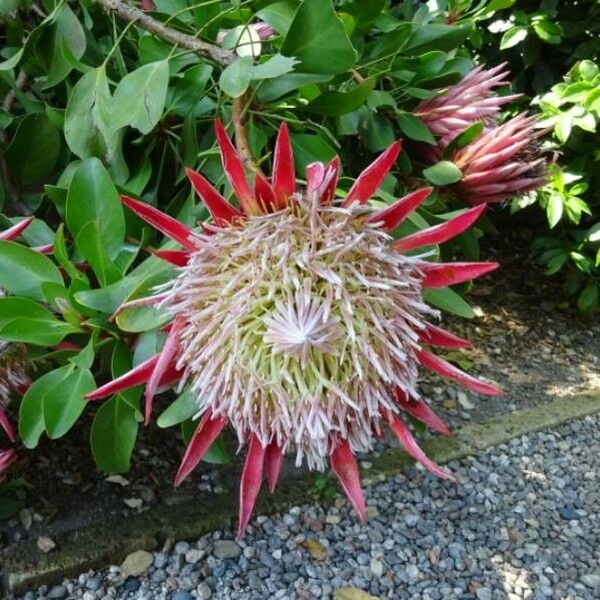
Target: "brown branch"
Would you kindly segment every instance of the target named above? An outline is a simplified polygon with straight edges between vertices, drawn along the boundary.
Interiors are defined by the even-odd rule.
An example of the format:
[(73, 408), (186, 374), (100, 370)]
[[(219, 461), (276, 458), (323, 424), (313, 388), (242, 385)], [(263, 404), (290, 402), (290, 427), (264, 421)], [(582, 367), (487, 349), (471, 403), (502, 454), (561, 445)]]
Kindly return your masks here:
[[(202, 40), (169, 27), (158, 21), (143, 11), (133, 6), (126, 4), (120, 0), (96, 0), (108, 12), (113, 12), (126, 21), (133, 22), (138, 26), (164, 40), (182, 48), (190, 50), (223, 66), (231, 64), (237, 57), (233, 52)], [(247, 95), (233, 99), (232, 108), (232, 117), (236, 147), (245, 165), (255, 173), (262, 173), (252, 158), (248, 142), (247, 133), (244, 123), (244, 117), (247, 105)]]
[(236, 148), (245, 166), (253, 172), (259, 174), (263, 174), (260, 168), (255, 162), (252, 157), (247, 136), (247, 132), (244, 121), (245, 113), (248, 101), (248, 95), (246, 93), (241, 96), (233, 99), (232, 108), (232, 118)]
[(236, 55), (231, 51), (201, 40), (193, 36), (166, 26), (143, 11), (120, 0), (96, 0), (108, 12), (113, 12), (126, 21), (132, 22), (163, 40), (183, 48), (188, 49), (223, 66), (229, 65), (236, 59)]

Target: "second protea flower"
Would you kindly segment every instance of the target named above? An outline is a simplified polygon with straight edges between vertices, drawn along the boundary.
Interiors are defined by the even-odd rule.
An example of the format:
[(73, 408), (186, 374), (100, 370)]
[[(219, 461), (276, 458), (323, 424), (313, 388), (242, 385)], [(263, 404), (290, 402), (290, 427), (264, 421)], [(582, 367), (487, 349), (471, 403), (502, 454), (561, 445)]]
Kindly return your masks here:
[(440, 433), (449, 431), (420, 396), (417, 381), (421, 365), (483, 394), (500, 394), (496, 387), (469, 376), (427, 349), (428, 345), (462, 349), (470, 344), (431, 323), (437, 313), (424, 302), (423, 289), (455, 284), (494, 270), (496, 263), (431, 263), (412, 251), (424, 246), (443, 242), (467, 229), (484, 210), (477, 206), (442, 224), (394, 241), (390, 233), (429, 196), (430, 188), (418, 190), (379, 211), (367, 204), (399, 155), (400, 143), (394, 143), (360, 175), (344, 199), (335, 199), (340, 161), (336, 158), (327, 164), (313, 163), (306, 168), (306, 186), (296, 183), (290, 138), (285, 124), (280, 129), (274, 153), (273, 178), (257, 175), (252, 188), (248, 185), (242, 163), (220, 122), (215, 123), (224, 169), (240, 205), (232, 205), (201, 175), (188, 169), (188, 177), (212, 215), (213, 223), (203, 223), (200, 231), (193, 230), (139, 200), (123, 197), (124, 205), (183, 246), (180, 250), (157, 251), (158, 255), (180, 267), (178, 276), (149, 298), (133, 301), (133, 305), (153, 303), (173, 317), (163, 351), (124, 375), (89, 394), (88, 399), (101, 398), (146, 381), (146, 419), (150, 417), (153, 395), (164, 385), (187, 382), (196, 396), (199, 423), (176, 476), (177, 485), (195, 468), (219, 433), (229, 424), (247, 451), (240, 487), (239, 536), (250, 518), (266, 470), (270, 488), (274, 490), (284, 454), (293, 454), (296, 463), (323, 470), (329, 463), (362, 520), (367, 513), (354, 452), (368, 451), (387, 424), (408, 452), (432, 472), (444, 477), (450, 476), (426, 457), (401, 415), (412, 415)]
[(538, 140), (546, 131), (534, 128), (537, 119), (533, 116), (519, 115), (501, 125), (483, 133), (480, 137), (454, 152), (451, 159), (462, 170), (463, 178), (453, 186), (454, 190), (461, 199), (472, 205), (483, 203), (503, 202), (543, 186), (547, 180), (547, 158), (540, 150)]
[(481, 66), (476, 68), (468, 74), (458, 83), (449, 87), (440, 94), (419, 104), (414, 110), (414, 114), (422, 120), (437, 138), (437, 143), (435, 147), (428, 146), (421, 149), (425, 159), (432, 163), (441, 159), (444, 150), (452, 141), (473, 123), (483, 121), (487, 129), (496, 126), (501, 107), (519, 97), (519, 94), (500, 96), (493, 90), (509, 83), (507, 78), (509, 74), (505, 69), (506, 62), (490, 69), (485, 69)]

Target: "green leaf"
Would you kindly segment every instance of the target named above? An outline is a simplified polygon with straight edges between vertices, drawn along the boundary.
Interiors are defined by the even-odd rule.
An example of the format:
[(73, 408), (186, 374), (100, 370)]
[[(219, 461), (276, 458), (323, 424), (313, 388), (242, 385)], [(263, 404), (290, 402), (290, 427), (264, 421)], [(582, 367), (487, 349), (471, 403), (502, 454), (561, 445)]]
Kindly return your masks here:
[(421, 119), (410, 113), (404, 112), (400, 112), (397, 117), (399, 127), (405, 135), (411, 139), (435, 145), (436, 141), (433, 135)]
[(60, 3), (58, 7), (53, 28), (44, 33), (36, 45), (36, 53), (38, 57), (45, 65), (48, 70), (46, 80), (41, 89), (48, 89), (58, 84), (70, 73), (73, 67), (65, 57), (65, 48), (77, 60), (83, 56), (86, 46), (85, 33), (81, 24), (67, 3)]
[(469, 37), (473, 28), (472, 24), (468, 22), (458, 23), (460, 24), (448, 25), (441, 23), (433, 23), (413, 26), (413, 31), (406, 43), (404, 49), (413, 53), (416, 51), (422, 52), (427, 50), (448, 51), (455, 49)]
[(463, 147), (481, 135), (486, 124), (482, 121), (476, 121), (470, 125), (451, 141), (445, 149), (443, 155), (444, 158), (449, 158), (458, 149)]
[(68, 366), (69, 371), (59, 385), (54, 387), (44, 396), (43, 409), (45, 427), (49, 437), (53, 439), (60, 438), (68, 432), (80, 416), (87, 404), (84, 396), (96, 387), (94, 379), (89, 370)]
[(586, 236), (588, 241), (591, 242), (599, 242), (600, 240), (600, 220), (599, 222), (592, 226), (588, 231)]
[(500, 45), (500, 49), (503, 50), (508, 49), (515, 46), (521, 42), (527, 37), (528, 31), (526, 27), (519, 26), (515, 26), (508, 30), (504, 33), (501, 39)]
[(252, 74), (252, 79), (260, 80), (276, 78), (293, 71), (294, 67), (298, 62), (295, 58), (291, 58), (280, 54), (276, 54), (266, 61), (253, 67)]
[(120, 128), (128, 125), (147, 135), (158, 123), (163, 113), (169, 80), (169, 64), (167, 59), (145, 64), (125, 76), (118, 84), (115, 90), (113, 98), (115, 110), (114, 128)]
[(326, 140), (321, 134), (300, 134), (292, 133), (291, 135), (294, 148), (294, 156), (297, 172), (303, 174), (307, 165), (314, 161), (326, 162), (332, 159), (336, 154), (335, 150)]
[(240, 97), (247, 90), (253, 75), (253, 61), (252, 57), (242, 57), (237, 59), (223, 70), (219, 79), (219, 86), (224, 93), (233, 98)]
[(0, 287), (14, 294), (41, 301), (45, 299), (42, 287), (42, 283), (51, 282), (64, 286), (61, 274), (51, 260), (42, 254), (15, 242), (7, 241), (0, 241)]
[(131, 457), (138, 431), (138, 422), (136, 418), (136, 411), (118, 395), (102, 403), (93, 420), (90, 435), (90, 442), (94, 458), (98, 468), (104, 471), (115, 473), (121, 473), (130, 470)]
[(19, 417), (19, 437), (26, 448), (31, 449), (35, 448), (39, 442), (39, 439), (45, 428), (44, 419), (44, 402), (46, 397), (53, 394), (60, 393), (64, 381), (73, 368), (69, 365), (67, 365), (47, 373), (36, 379), (28, 389), (21, 402)]
[(347, 92), (331, 91), (323, 93), (308, 104), (307, 108), (324, 115), (329, 116), (339, 116), (353, 111), (362, 106), (371, 92), (375, 84), (375, 79), (371, 78), (362, 82), (351, 90)]
[(118, 281), (121, 277), (121, 273), (111, 260), (107, 253), (106, 248), (102, 241), (99, 220), (95, 220), (89, 222), (81, 228), (75, 240), (76, 246), (92, 268), (97, 277), (99, 282), (104, 287)]
[(11, 296), (0, 298), (0, 337), (4, 340), (9, 341), (30, 343), (42, 346), (52, 346), (60, 342), (66, 335), (81, 331), (76, 327), (59, 320), (45, 307), (27, 298)]
[(544, 19), (539, 21), (534, 21), (532, 25), (534, 30), (538, 37), (547, 43), (552, 44), (561, 44), (562, 29), (559, 25)]
[(429, 182), (437, 186), (443, 186), (458, 182), (462, 177), (462, 172), (455, 164), (450, 161), (445, 160), (439, 162), (423, 171), (423, 174)]
[(109, 84), (104, 65), (89, 71), (80, 78), (71, 91), (66, 107), (64, 135), (70, 149), (81, 158), (96, 156), (108, 162), (114, 158), (119, 140), (114, 125), (114, 110), (109, 88)]
[(312, 83), (320, 83), (325, 82), (331, 79), (330, 75), (315, 74), (307, 73), (292, 73), (272, 79), (263, 80), (257, 91), (257, 97), (260, 102), (270, 102), (279, 98), (305, 85)]
[(108, 173), (100, 161), (96, 158), (89, 158), (82, 163), (75, 173), (69, 187), (66, 206), (66, 222), (73, 236), (77, 238), (84, 227), (92, 221), (96, 222), (98, 229), (99, 240), (104, 248), (106, 255), (112, 259), (117, 255), (121, 248), (125, 233), (125, 221), (122, 206), (116, 189)]
[(310, 73), (335, 74), (346, 72), (354, 66), (357, 58), (357, 54), (349, 39), (342, 22), (337, 16), (330, 0), (304, 0), (298, 7), (281, 47), (281, 53), (299, 60), (300, 64), (297, 70)]
[(548, 201), (546, 207), (546, 213), (549, 225), (551, 229), (555, 227), (558, 223), (562, 217), (563, 213), (563, 204), (562, 200), (560, 196), (556, 194), (549, 195)]
[(279, 34), (286, 34), (294, 18), (297, 7), (297, 3), (293, 0), (284, 0), (284, 1), (272, 3), (257, 12), (257, 17), (263, 20), (273, 27)]
[(48, 119), (44, 113), (33, 113), (26, 116), (20, 123), (9, 145), (5, 150), (4, 157), (12, 175), (24, 186), (38, 181), (51, 174), (56, 164), (60, 150), (60, 137), (56, 128)]
[(475, 314), (469, 304), (456, 292), (450, 288), (431, 288), (423, 290), (423, 296), (427, 303), (447, 312), (453, 314), (466, 318), (473, 318)]
[(219, 436), (208, 449), (202, 460), (205, 462), (212, 464), (227, 464), (231, 462), (231, 458), (224, 441), (223, 436)]
[(577, 302), (579, 310), (583, 312), (590, 312), (599, 306), (599, 288), (597, 283), (593, 281), (590, 281), (583, 290), (579, 296)]
[(160, 428), (167, 428), (178, 424), (192, 417), (198, 410), (198, 405), (194, 393), (187, 387), (174, 402), (170, 404), (164, 412), (158, 417), (157, 424)]

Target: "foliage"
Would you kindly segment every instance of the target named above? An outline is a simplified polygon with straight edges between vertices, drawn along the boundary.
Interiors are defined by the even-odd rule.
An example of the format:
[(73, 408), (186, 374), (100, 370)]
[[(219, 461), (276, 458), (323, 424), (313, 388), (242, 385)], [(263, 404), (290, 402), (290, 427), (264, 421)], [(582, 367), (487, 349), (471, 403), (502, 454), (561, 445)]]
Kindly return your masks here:
[[(153, 307), (135, 307), (115, 314), (121, 303), (139, 298), (172, 276), (174, 268), (146, 251), (162, 244), (160, 238), (121, 205), (120, 194), (138, 197), (191, 225), (208, 217), (183, 178), (185, 166), (201, 170), (228, 196), (211, 124), (216, 114), (229, 124), (234, 118), (233, 99), (241, 100), (250, 153), (257, 164), (268, 163), (278, 124), (289, 123), (300, 178), (307, 164), (340, 155), (347, 170), (338, 187), (347, 192), (352, 175), (399, 136), (406, 140), (395, 174), (388, 177), (377, 201), (387, 203), (426, 180), (439, 187), (459, 180), (461, 171), (447, 159), (433, 166), (420, 164), (415, 147), (436, 143), (430, 131), (410, 110), (420, 101), (459, 81), (472, 67), (471, 49), (484, 43), (477, 25), (513, 3), (509, 0), (387, 3), (383, 0), (302, 0), (225, 2), (181, 0), (156, 0), (152, 16), (173, 28), (216, 45), (220, 30), (232, 60), (221, 63), (156, 37), (144, 29), (105, 11), (101, 3), (42, 0), (33, 11), (26, 0), (16, 0), (0, 8), (4, 34), (0, 75), (3, 184), (0, 188), (1, 208), (0, 229), (19, 221), (20, 215), (35, 213), (36, 219), (17, 242), (0, 241), (0, 285), (9, 295), (0, 300), (0, 335), (4, 340), (27, 343), (40, 372), (19, 406), (19, 434), (26, 448), (36, 448), (43, 434), (53, 439), (66, 435), (86, 410), (95, 412), (90, 438), (97, 467), (112, 472), (127, 471), (141, 420), (139, 388), (120, 393), (98, 408), (82, 399), (89, 390), (149, 358), (164, 342), (164, 316)], [(461, 204), (439, 192), (405, 226), (403, 233), (447, 220)], [(185, 389), (171, 397), (158, 423), (161, 427), (180, 425), (187, 433), (193, 412)], [(470, 317), (469, 305), (453, 290), (431, 290), (427, 300), (445, 310)], [(274, 29), (276, 35), (261, 42), (243, 32), (258, 18)], [(477, 236), (470, 232), (460, 239), (472, 259), (477, 253)], [(212, 461), (228, 460), (223, 445), (213, 446)], [(49, 257), (31, 248), (53, 244)], [(548, 29), (547, 21), (540, 21), (532, 30)], [(132, 335), (140, 335), (137, 345), (131, 346)], [(240, 51), (250, 42), (253, 52)]]

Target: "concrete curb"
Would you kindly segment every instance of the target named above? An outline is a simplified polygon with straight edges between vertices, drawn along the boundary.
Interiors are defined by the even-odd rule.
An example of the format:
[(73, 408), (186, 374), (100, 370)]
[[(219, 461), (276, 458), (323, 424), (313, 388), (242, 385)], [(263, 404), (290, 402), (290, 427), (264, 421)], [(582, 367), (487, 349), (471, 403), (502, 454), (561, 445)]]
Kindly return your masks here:
[[(37, 549), (35, 539), (15, 544), (2, 566), (4, 591), (18, 594), (45, 584), (59, 583), (65, 578), (75, 576), (92, 568), (99, 569), (111, 564), (119, 564), (128, 553), (139, 549), (153, 550), (163, 544), (166, 539), (181, 540), (195, 539), (211, 531), (231, 527), (237, 516), (237, 495), (231, 493), (223, 495), (206, 495), (193, 500), (187, 500), (176, 506), (161, 506), (139, 514), (127, 520), (100, 523), (54, 539), (58, 549), (44, 555)], [(524, 411), (492, 418), (483, 422), (462, 427), (451, 437), (429, 437), (422, 443), (423, 448), (437, 463), (444, 463), (458, 459), (525, 434), (557, 426), (563, 423), (600, 412), (600, 391), (557, 398), (558, 399)], [(273, 495), (263, 494), (255, 514), (272, 514), (292, 505), (314, 500), (324, 502), (315, 497), (315, 474), (308, 474), (289, 482)], [(371, 484), (409, 469), (412, 463), (401, 449), (393, 448), (376, 457), (368, 457), (373, 466), (362, 474), (364, 483)]]

